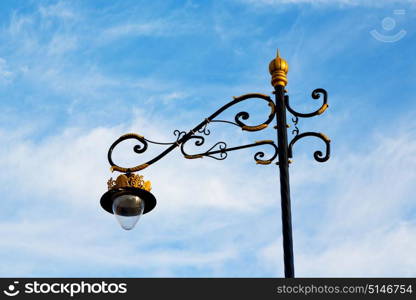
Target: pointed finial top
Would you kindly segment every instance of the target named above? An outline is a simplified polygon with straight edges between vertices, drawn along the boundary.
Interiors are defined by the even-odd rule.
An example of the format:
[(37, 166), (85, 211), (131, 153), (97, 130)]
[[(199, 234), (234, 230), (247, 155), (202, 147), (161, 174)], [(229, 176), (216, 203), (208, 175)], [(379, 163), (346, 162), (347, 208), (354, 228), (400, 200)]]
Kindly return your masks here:
[(289, 68), (288, 64), (286, 60), (280, 57), (280, 53), (279, 49), (277, 49), (276, 58), (271, 61), (269, 65), (269, 71), (272, 76), (272, 82), (271, 82), (274, 87), (279, 86), (286, 86), (287, 84), (287, 75)]

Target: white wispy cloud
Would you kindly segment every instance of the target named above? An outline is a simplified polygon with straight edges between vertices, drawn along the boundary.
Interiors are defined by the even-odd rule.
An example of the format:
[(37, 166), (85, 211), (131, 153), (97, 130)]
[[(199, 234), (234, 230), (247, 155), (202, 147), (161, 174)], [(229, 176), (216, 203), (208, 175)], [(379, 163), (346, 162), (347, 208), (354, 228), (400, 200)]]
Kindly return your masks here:
[(103, 35), (106, 39), (112, 39), (121, 37), (126, 36), (149, 36), (162, 35), (167, 33), (168, 26), (162, 22), (153, 21), (147, 23), (137, 24), (129, 23), (115, 26), (104, 30)]
[(0, 59), (0, 83), (5, 84), (10, 83), (12, 80), (14, 76), (14, 74), (9, 68), (5, 59), (1, 58)]
[(62, 19), (67, 19), (76, 18), (77, 14), (71, 6), (69, 2), (67, 1), (57, 1), (59, 2), (49, 5), (40, 5), (38, 9), (42, 17), (54, 17)]
[(315, 251), (311, 253), (303, 253), (298, 251), (299, 272), (305, 276), (316, 276), (347, 277), (415, 277), (416, 260), (413, 255), (409, 254), (416, 251), (416, 224), (413, 222), (396, 222), (398, 223), (390, 228), (374, 228), (354, 238), (344, 238), (343, 241), (337, 241), (333, 245), (329, 245), (320, 251)]

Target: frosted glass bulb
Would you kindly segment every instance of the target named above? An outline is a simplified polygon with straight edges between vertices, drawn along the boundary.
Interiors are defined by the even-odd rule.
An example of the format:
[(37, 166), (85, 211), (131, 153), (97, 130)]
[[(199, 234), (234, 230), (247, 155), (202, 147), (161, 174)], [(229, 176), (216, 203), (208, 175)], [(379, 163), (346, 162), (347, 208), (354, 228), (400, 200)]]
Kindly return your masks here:
[(126, 194), (117, 197), (114, 199), (112, 208), (113, 212), (117, 219), (123, 229), (127, 230), (131, 230), (136, 224), (143, 213), (144, 209), (144, 201), (139, 197), (135, 195), (130, 195)]

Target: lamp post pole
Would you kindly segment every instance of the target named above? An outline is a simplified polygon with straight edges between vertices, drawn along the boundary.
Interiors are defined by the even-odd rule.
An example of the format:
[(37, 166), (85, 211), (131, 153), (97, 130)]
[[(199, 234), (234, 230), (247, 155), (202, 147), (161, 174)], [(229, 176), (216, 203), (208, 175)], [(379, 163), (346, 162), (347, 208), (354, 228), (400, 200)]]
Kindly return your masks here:
[[(285, 278), (291, 278), (295, 276), (294, 267), (290, 191), (289, 180), (289, 160), (292, 156), (292, 148), (297, 141), (305, 137), (317, 137), (325, 143), (325, 154), (319, 150), (314, 152), (314, 158), (319, 162), (324, 162), (328, 160), (330, 155), (330, 140), (326, 135), (316, 132), (308, 132), (300, 133), (297, 125), (300, 118), (310, 118), (321, 114), (328, 108), (327, 99), (327, 92), (323, 89), (315, 89), (312, 93), (312, 99), (319, 99), (323, 94), (323, 103), (318, 109), (310, 113), (301, 113), (294, 110), (289, 103), (289, 99), (285, 89), (287, 83), (288, 63), (278, 55), (269, 63), (269, 71), (272, 77), (271, 83), (274, 88), (275, 101), (267, 95), (256, 93), (247, 94), (237, 97), (220, 108), (191, 130), (187, 132), (175, 130), (176, 140), (169, 142), (156, 142), (136, 133), (128, 133), (117, 139), (110, 147), (108, 153), (108, 159), (112, 171), (123, 172), (114, 181), (111, 177), (108, 183), (108, 191), (101, 197), (100, 204), (108, 212), (116, 215), (122, 227), (127, 230), (132, 229), (141, 215), (149, 212), (156, 206), (156, 198), (150, 193), (151, 187), (150, 181), (144, 181), (143, 176), (134, 173), (145, 169), (158, 161), (175, 149), (179, 148), (185, 159), (196, 159), (206, 157), (222, 160), (226, 158), (229, 152), (255, 147), (262, 147), (266, 146), (273, 150), (268, 159), (263, 151), (255, 152), (254, 159), (256, 164), (263, 165), (277, 164), (279, 168), (283, 243)], [(195, 146), (199, 147), (204, 145), (206, 136), (210, 135), (210, 131), (207, 126), (214, 122), (237, 126), (244, 131), (252, 132), (266, 129), (271, 123), (276, 117), (277, 145), (274, 140), (263, 140), (244, 145), (229, 147), (222, 141), (218, 142), (204, 152), (190, 153), (184, 147), (192, 141)], [(135, 139), (139, 144), (134, 146), (133, 151), (138, 154), (145, 153), (150, 143), (168, 147), (160, 154), (144, 163), (131, 167), (121, 167), (113, 162), (112, 153), (115, 147), (120, 143), (129, 139)], [(235, 114), (234, 121), (217, 119), (220, 114), (229, 108), (248, 99), (256, 99), (267, 103), (271, 110), (265, 121), (257, 125), (251, 125), (245, 124), (250, 116), (248, 112), (242, 111)], [(292, 130), (293, 138), (288, 142), (286, 110), (293, 115), (294, 130)]]
[(294, 267), (293, 244), (292, 231), (291, 208), (290, 192), (289, 171), (288, 146), (287, 134), (286, 111), (284, 103), (284, 86), (278, 85), (275, 89), (277, 129), (277, 137), (279, 153), (278, 154), (279, 161), (281, 208), (282, 228), (283, 246), (284, 260), (285, 278), (294, 278)]
[(294, 266), (293, 245), (292, 230), (291, 209), (290, 192), (289, 169), (288, 144), (286, 114), (285, 91), (285, 87), (287, 84), (287, 74), (289, 69), (287, 62), (280, 57), (279, 51), (278, 51), (275, 59), (270, 62), (269, 67), (269, 71), (272, 77), (271, 83), (274, 88), (276, 112), (276, 121), (278, 152), (278, 159), (280, 182), (281, 208), (282, 227), (283, 247), (284, 260), (285, 278), (294, 278)]

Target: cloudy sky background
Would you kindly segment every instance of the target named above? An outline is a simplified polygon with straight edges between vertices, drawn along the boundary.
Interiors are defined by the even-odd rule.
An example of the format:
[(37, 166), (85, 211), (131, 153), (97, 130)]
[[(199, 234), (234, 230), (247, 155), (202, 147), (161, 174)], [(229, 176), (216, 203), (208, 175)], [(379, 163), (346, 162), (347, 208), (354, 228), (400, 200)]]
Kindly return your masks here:
[[(415, 29), (416, 1), (301, 0), (163, 1), (10, 1), (0, 2), (0, 191), (1, 195), (0, 226), (0, 276), (202, 277), (258, 277), (283, 276), (283, 258), (281, 243), (280, 203), (277, 166), (257, 166), (252, 158), (257, 149), (230, 153), (226, 161), (183, 159), (178, 150), (141, 173), (152, 182), (158, 202), (156, 209), (141, 219), (133, 231), (123, 231), (113, 217), (102, 210), (98, 202), (111, 175), (106, 158), (107, 149), (114, 139), (127, 132), (136, 132), (154, 140), (172, 141), (174, 129), (188, 130), (235, 96), (251, 92), (271, 93), (268, 65), (278, 47), (290, 65), (288, 88), (292, 105), (300, 111), (311, 111), (320, 105), (309, 96), (312, 90), (319, 87), (328, 89), (330, 107), (322, 116), (299, 121), (300, 130), (324, 132), (332, 139), (332, 158), (324, 165), (313, 160), (313, 152), (324, 146), (312, 138), (299, 141), (294, 149), (294, 164), (290, 166), (296, 275), (300, 277), (330, 276), (416, 276), (416, 202), (414, 190), (416, 179)], [(223, 124), (213, 125), (205, 147), (222, 139), (230, 146), (276, 137), (272, 128), (258, 133), (243, 132)], [(142, 163), (165, 148), (156, 146), (140, 158), (131, 151), (132, 143), (125, 143), (115, 153), (115, 160), (121, 165)], [(264, 119), (268, 112), (267, 106), (253, 101), (232, 109), (222, 117), (230, 119), (241, 110), (251, 110), (253, 124)], [(395, 42), (383, 42), (369, 34), (374, 29), (388, 38), (404, 30), (406, 35)]]

